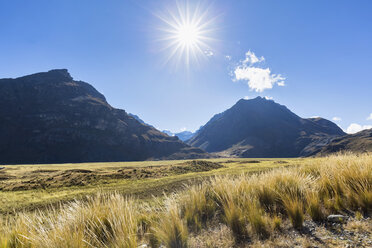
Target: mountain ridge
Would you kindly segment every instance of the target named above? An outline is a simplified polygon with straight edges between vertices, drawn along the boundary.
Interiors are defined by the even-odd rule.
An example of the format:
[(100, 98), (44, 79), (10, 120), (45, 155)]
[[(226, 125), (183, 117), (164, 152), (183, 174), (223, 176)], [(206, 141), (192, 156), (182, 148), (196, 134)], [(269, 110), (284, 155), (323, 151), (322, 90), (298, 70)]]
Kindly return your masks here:
[(0, 163), (51, 163), (84, 162), (125, 161), (157, 159), (177, 159), (207, 157), (208, 155), (201, 149), (188, 146), (176, 138), (170, 137), (151, 127), (142, 124), (122, 110), (114, 108), (108, 104), (105, 97), (89, 84), (82, 81), (74, 81), (66, 69), (59, 69), (46, 72), (37, 73), (13, 79), (0, 79)]
[(372, 152), (372, 129), (368, 129), (360, 131), (354, 134), (348, 134), (334, 139), (326, 145), (321, 147), (310, 155), (321, 156), (325, 156), (336, 153), (341, 152), (348, 152), (359, 153)]
[(227, 156), (250, 157), (289, 157), (306, 156), (322, 145), (329, 143), (332, 139), (345, 134), (336, 124), (324, 119), (304, 119), (291, 112), (287, 107), (261, 97), (248, 100), (240, 99), (235, 105), (223, 112), (215, 115), (206, 123), (197, 135), (186, 142), (190, 145), (201, 148), (208, 152), (215, 153)]

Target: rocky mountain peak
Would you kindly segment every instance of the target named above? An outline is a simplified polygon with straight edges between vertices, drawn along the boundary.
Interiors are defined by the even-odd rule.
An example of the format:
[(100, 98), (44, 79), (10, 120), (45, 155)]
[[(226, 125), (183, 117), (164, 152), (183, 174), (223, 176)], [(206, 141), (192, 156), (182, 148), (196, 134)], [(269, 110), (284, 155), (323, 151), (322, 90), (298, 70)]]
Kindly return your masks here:
[(66, 69), (59, 69), (34, 74), (13, 79), (0, 79), (0, 163), (56, 163), (79, 162), (120, 161), (155, 159), (178, 159), (204, 157), (208, 155), (199, 148), (190, 147), (174, 137), (170, 137), (152, 127), (141, 123), (127, 114), (124, 110), (116, 109), (108, 104), (104, 96), (88, 83), (74, 80)]

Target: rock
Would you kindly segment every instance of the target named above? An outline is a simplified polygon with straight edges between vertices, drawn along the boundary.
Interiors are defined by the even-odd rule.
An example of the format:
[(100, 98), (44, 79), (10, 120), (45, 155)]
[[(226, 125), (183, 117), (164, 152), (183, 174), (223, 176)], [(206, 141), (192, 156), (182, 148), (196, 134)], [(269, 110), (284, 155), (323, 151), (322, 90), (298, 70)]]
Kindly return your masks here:
[(347, 220), (347, 216), (341, 215), (330, 215), (327, 217), (327, 221), (334, 223), (342, 223), (346, 221)]

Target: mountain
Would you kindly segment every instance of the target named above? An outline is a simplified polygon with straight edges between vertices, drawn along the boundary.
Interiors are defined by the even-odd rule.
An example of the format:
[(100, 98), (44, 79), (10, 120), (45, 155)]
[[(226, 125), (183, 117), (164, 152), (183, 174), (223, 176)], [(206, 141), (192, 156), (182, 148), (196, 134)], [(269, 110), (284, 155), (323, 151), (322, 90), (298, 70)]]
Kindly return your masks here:
[(183, 132), (176, 133), (175, 136), (177, 136), (180, 140), (185, 141), (190, 139), (191, 138), (196, 134), (190, 131), (181, 131)]
[(338, 152), (351, 152), (355, 153), (372, 152), (372, 129), (367, 129), (354, 134), (345, 135), (345, 136), (334, 139), (331, 142), (314, 153), (314, 155), (322, 156), (327, 155)]
[(174, 133), (169, 130), (163, 130), (161, 131), (169, 136), (175, 136), (175, 133)]
[[(168, 135), (169, 136), (177, 136), (181, 141), (185, 141), (189, 139), (194, 136), (196, 132), (195, 133), (188, 131), (184, 131), (176, 133), (174, 133), (169, 130), (164, 130), (160, 131)], [(151, 127), (153, 127), (153, 126), (143, 121), (139, 116), (129, 113), (128, 115), (132, 117), (141, 123), (147, 125)]]
[(14, 79), (0, 79), (0, 163), (6, 164), (37, 163), (95, 162), (102, 161), (126, 161), (156, 159), (176, 159), (206, 157), (206, 153), (200, 149), (188, 146), (176, 137), (170, 137), (152, 127), (141, 123), (127, 114), (124, 110), (116, 109), (109, 105), (104, 96), (89, 84), (81, 81), (75, 81), (65, 69), (34, 74)]
[(337, 125), (327, 120), (320, 118), (311, 118), (307, 119), (301, 118), (282, 105), (275, 103), (274, 101), (259, 97), (249, 100), (242, 99), (229, 109), (221, 113), (214, 116), (207, 124), (202, 127), (198, 133), (186, 142), (190, 145), (201, 148), (208, 152), (218, 153), (218, 155), (244, 157), (293, 157), (309, 155), (321, 147), (329, 143), (335, 138), (346, 134)]
[(137, 115), (130, 113), (127, 114), (132, 117), (138, 121), (142, 124), (155, 128), (155, 127), (145, 122)]
[(176, 136), (182, 141), (186, 141), (193, 137), (196, 133), (195, 131), (195, 133), (190, 131), (184, 131), (176, 133), (174, 133), (168, 130), (163, 130), (162, 132), (170, 136)]

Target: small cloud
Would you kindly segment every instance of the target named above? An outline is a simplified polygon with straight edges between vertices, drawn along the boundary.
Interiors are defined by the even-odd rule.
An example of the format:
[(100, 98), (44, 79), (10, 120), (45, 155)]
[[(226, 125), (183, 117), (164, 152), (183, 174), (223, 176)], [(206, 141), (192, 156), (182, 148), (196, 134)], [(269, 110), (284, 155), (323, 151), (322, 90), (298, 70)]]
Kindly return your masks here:
[(225, 58), (230, 61), (232, 58), (230, 55), (226, 55)]
[(272, 89), (275, 84), (279, 84), (283, 85), (284, 83), (285, 78), (280, 75), (272, 74), (270, 69), (268, 68), (265, 69), (256, 67), (238, 66), (240, 67), (235, 68), (235, 72), (234, 70), (236, 80), (243, 80), (247, 81), (249, 87), (257, 92), (262, 92), (267, 89)]
[(263, 68), (259, 65), (257, 65), (265, 60), (264, 56), (258, 57), (252, 52), (248, 51), (246, 54), (246, 58), (239, 63), (234, 69), (232, 75), (233, 73), (233, 81), (241, 80), (246, 81), (251, 90), (255, 90), (257, 92), (262, 92), (267, 89), (271, 89), (276, 84), (279, 86), (285, 86), (285, 78), (279, 74), (272, 74), (270, 68)]
[(262, 56), (259, 58), (255, 55), (256, 54), (250, 51), (249, 50), (246, 54), (246, 57), (244, 61), (243, 59), (243, 63), (246, 64), (253, 64), (262, 62), (266, 59)]
[(320, 116), (312, 116), (309, 118), (320, 118)]
[(210, 50), (205, 50), (204, 53), (207, 57), (210, 57), (214, 55), (214, 53)]
[(355, 123), (351, 123), (353, 124), (350, 124), (346, 130), (346, 133), (353, 134), (361, 131), (367, 129), (371, 129), (372, 127), (372, 125), (362, 125)]
[(248, 96), (246, 96), (242, 99), (247, 100), (252, 99)]
[(187, 129), (188, 128), (184, 127), (179, 129), (181, 130), (179, 131), (183, 132), (187, 130)]
[(273, 97), (267, 96), (263, 97), (267, 100), (273, 100)]
[(367, 118), (367, 120), (372, 120), (372, 112)]
[(332, 120), (335, 121), (340, 121), (343, 120), (339, 117), (333, 117)]

